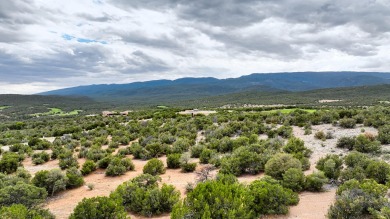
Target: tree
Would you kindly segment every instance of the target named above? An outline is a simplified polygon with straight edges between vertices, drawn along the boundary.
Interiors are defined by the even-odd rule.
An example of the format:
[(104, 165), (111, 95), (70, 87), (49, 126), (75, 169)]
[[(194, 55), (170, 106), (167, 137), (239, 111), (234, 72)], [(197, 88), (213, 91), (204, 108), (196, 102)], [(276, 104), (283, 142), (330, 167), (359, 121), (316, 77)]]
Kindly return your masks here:
[(87, 199), (85, 198), (78, 204), (69, 218), (72, 219), (106, 219), (110, 218), (115, 219), (124, 219), (128, 218), (127, 213), (124, 208), (121, 204), (119, 200), (107, 197), (94, 197)]
[(156, 158), (152, 158), (154, 159), (149, 160), (146, 164), (143, 169), (143, 173), (146, 174), (156, 175), (163, 174), (165, 173), (165, 169), (164, 165), (162, 161)]
[(276, 179), (282, 179), (284, 174), (287, 170), (291, 168), (302, 169), (302, 165), (300, 161), (289, 154), (276, 154), (266, 163), (265, 168), (265, 174), (266, 174), (275, 178)]

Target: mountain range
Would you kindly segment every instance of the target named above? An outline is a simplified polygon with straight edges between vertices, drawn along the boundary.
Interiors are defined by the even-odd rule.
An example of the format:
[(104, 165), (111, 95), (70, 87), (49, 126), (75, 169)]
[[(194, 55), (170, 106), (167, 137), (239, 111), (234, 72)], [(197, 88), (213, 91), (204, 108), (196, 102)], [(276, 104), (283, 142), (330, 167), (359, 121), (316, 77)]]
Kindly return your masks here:
[(285, 93), (298, 92), (329, 88), (364, 86), (386, 84), (390, 84), (390, 73), (372, 72), (294, 72), (292, 73), (256, 73), (235, 78), (222, 79), (218, 79), (210, 77), (204, 78), (182, 78), (174, 80), (157, 80), (142, 82), (137, 82), (126, 84), (108, 84), (92, 85), (73, 87), (45, 92), (38, 94), (43, 95), (84, 96), (97, 100), (107, 101), (138, 102), (148, 102), (153, 103), (171, 101), (173, 100), (178, 101), (233, 94), (251, 92), (274, 93)]

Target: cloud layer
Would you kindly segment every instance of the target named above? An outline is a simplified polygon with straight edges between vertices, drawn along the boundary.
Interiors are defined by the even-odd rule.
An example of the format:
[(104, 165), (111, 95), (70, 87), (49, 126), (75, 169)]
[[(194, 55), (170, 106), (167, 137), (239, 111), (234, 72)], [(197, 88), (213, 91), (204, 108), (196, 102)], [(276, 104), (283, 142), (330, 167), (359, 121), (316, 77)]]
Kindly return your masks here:
[(390, 71), (390, 0), (309, 0), (305, 1), (291, 0), (212, 0), (148, 0), (89, 0), (84, 1), (72, 0), (65, 1), (55, 0), (50, 1), (36, 0), (1, 0), (0, 5), (0, 93), (31, 93), (65, 87), (97, 83), (123, 83), (166, 78), (215, 76), (219, 78), (234, 77), (255, 72), (304, 71)]

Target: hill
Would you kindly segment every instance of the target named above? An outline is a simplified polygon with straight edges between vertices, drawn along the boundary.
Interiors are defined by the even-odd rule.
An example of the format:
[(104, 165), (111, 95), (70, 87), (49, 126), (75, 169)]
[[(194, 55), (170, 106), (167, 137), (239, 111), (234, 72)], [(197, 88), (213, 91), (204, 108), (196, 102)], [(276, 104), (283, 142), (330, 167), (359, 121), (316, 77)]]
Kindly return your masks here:
[(181, 106), (182, 105), (196, 107), (211, 107), (229, 105), (236, 105), (241, 106), (246, 104), (259, 105), (272, 105), (276, 104), (295, 105), (299, 105), (316, 106), (320, 105), (337, 106), (358, 106), (373, 105), (381, 103), (388, 103), (390, 100), (390, 87), (389, 83), (384, 85), (361, 86), (353, 87), (331, 88), (294, 92), (285, 91), (275, 92), (248, 91), (205, 98), (191, 99), (193, 100), (172, 102), (169, 104)]
[(105, 107), (111, 107), (109, 105), (94, 101), (93, 99), (86, 97), (74, 97), (54, 96), (30, 95), (0, 94), (0, 120), (17, 119), (25, 119), (33, 117), (40, 114), (49, 114), (51, 108), (58, 113), (63, 113), (60, 115), (66, 115), (65, 111), (66, 112), (83, 112), (87, 113), (98, 112)]
[(297, 72), (293, 73), (271, 73), (263, 74), (257, 73), (236, 78), (223, 79), (209, 78), (183, 78), (175, 80), (160, 80), (122, 84), (108, 84), (83, 86), (68, 88), (40, 93), (41, 95), (86, 96), (98, 100), (133, 103), (138, 102), (153, 102), (158, 101), (165, 102), (175, 100), (187, 100), (245, 92), (263, 92), (270, 93), (285, 91), (293, 92), (327, 88), (362, 86), (384, 84), (390, 84), (390, 73), (366, 72)]

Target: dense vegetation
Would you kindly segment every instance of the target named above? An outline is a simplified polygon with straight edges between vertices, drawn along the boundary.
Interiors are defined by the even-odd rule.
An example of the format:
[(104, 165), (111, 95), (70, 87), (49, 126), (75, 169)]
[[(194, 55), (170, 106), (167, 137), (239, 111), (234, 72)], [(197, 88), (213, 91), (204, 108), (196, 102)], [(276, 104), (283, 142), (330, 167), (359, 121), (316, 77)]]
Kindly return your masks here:
[[(172, 218), (256, 218), (263, 215), (288, 213), (288, 207), (299, 202), (298, 194), (303, 191), (320, 192), (326, 189), (325, 184), (338, 185), (337, 199), (328, 212), (328, 218), (347, 218), (351, 215), (356, 218), (363, 216), (387, 217), (389, 204), (384, 192), (390, 184), (390, 166), (386, 161), (387, 150), (383, 150), (383, 144), (389, 143), (390, 109), (380, 106), (360, 108), (319, 108), (302, 110), (297, 108), (282, 111), (275, 109), (251, 109), (247, 108), (228, 110), (219, 109), (216, 113), (208, 115), (181, 115), (174, 109), (160, 109), (131, 112), (127, 115), (109, 116), (83, 116), (57, 117), (5, 122), (0, 124), (0, 145), (7, 145), (0, 153), (0, 216), (14, 218), (13, 214), (19, 214), (26, 218), (34, 218), (29, 214), (40, 215), (35, 218), (53, 218), (51, 213), (41, 208), (47, 197), (56, 197), (61, 192), (85, 185), (84, 178), (98, 169), (108, 177), (117, 177), (135, 169), (134, 160), (145, 160), (142, 174), (123, 183), (107, 197), (97, 197), (83, 200), (75, 208), (71, 218), (111, 218), (113, 214), (118, 218), (126, 218), (126, 212), (148, 216), (170, 213)], [(315, 165), (317, 171), (305, 175), (304, 171), (310, 168), (310, 158), (314, 153), (304, 141), (294, 136), (293, 127), (309, 132), (313, 125), (326, 124), (342, 129), (364, 126), (377, 128), (380, 134), (376, 135), (365, 132), (352, 137), (345, 136), (337, 139), (337, 147), (346, 152), (342, 154), (333, 153), (321, 157)], [(162, 183), (161, 179), (171, 168), (184, 173), (196, 171), (197, 183), (188, 187), (186, 197), (180, 198), (180, 193), (174, 186)], [(26, 159), (38, 166), (58, 159), (58, 169), (36, 171), (33, 177), (21, 166)], [(236, 176), (265, 173), (264, 177), (247, 184), (239, 183)], [(334, 137), (329, 134), (314, 134), (322, 142)], [(53, 142), (46, 140), (43, 136), (56, 137)], [(210, 174), (214, 170), (220, 173), (215, 177)], [(86, 159), (84, 163), (80, 163), (80, 158)], [(166, 157), (166, 162), (161, 161)]]

